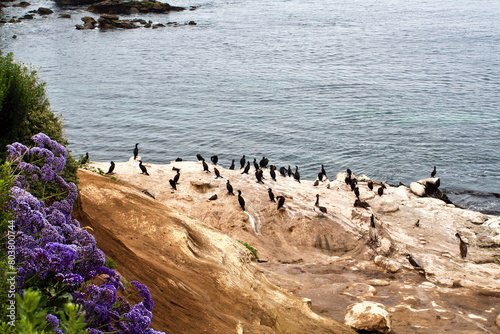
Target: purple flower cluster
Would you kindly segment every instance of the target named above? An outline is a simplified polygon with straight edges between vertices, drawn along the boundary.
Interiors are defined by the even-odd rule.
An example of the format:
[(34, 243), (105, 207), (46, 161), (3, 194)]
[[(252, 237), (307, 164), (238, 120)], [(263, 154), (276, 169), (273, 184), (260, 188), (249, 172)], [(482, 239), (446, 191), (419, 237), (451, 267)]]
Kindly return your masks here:
[[(124, 289), (119, 276), (114, 270), (104, 267), (105, 257), (103, 252), (97, 248), (95, 238), (81, 227), (79, 222), (71, 218), (72, 209), (79, 193), (74, 183), (67, 183), (59, 174), (65, 166), (67, 153), (64, 147), (41, 132), (31, 138), (38, 145), (30, 149), (18, 142), (8, 146), (9, 159), (23, 175), (18, 175), (11, 190), (11, 200), (8, 206), (15, 220), (16, 238), (16, 262), (18, 266), (17, 286), (20, 291), (29, 287), (35, 286), (41, 282), (56, 287), (60, 293), (71, 292), (75, 303), (83, 306), (88, 327), (89, 333), (117, 332), (134, 334), (143, 333), (151, 334), (160, 333), (149, 328), (152, 316), (153, 301), (146, 286), (136, 281), (132, 282), (143, 301), (133, 306), (125, 299), (117, 296), (117, 291)], [(66, 198), (53, 202), (49, 207), (29, 192), (30, 182), (46, 182), (58, 186), (63, 193), (67, 193)], [(49, 314), (46, 319), (48, 323), (59, 332), (57, 316)], [(105, 278), (104, 283), (99, 286), (88, 281), (100, 276)], [(42, 167), (22, 160), (42, 159)]]

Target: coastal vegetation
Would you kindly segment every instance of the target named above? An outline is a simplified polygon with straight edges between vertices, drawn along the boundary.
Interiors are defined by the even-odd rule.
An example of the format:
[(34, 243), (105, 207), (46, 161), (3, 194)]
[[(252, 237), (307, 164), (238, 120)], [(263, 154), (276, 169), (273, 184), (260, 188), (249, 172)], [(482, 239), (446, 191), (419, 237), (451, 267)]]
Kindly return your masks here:
[[(109, 267), (116, 267), (97, 246), (95, 238), (71, 216), (78, 197), (76, 178), (77, 162), (72, 159), (65, 146), (67, 142), (63, 135), (61, 119), (53, 114), (45, 94), (45, 83), (41, 82), (36, 71), (27, 66), (13, 61), (12, 53), (5, 56), (0, 55), (0, 118), (3, 129), (1, 133), (2, 153), (2, 163), (0, 167), (0, 305), (0, 333), (149, 333), (160, 333), (149, 328), (152, 316), (153, 302), (147, 287), (136, 280), (125, 286), (120, 275)], [(46, 131), (59, 140), (54, 139), (41, 131)], [(4, 145), (12, 140), (12, 144)]]

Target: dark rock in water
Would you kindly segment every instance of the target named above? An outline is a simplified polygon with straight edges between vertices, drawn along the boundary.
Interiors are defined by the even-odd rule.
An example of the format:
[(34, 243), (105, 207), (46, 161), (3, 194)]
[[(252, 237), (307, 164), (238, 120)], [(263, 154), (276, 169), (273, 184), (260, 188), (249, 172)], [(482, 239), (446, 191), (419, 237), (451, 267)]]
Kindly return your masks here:
[(24, 16), (19, 19), (21, 20), (30, 20), (34, 19), (34, 15), (30, 14), (28, 14), (24, 15)]
[(19, 3), (13, 5), (13, 7), (27, 7), (31, 5), (30, 3), (23, 1)]
[(160, 28), (161, 27), (165, 27), (165, 25), (161, 23), (156, 23), (158, 24), (153, 24), (152, 27), (152, 29)]
[(38, 8), (37, 13), (40, 15), (48, 15), (53, 13), (53, 11), (51, 9), (43, 7), (39, 7), (41, 8)]
[(89, 30), (93, 29), (97, 27), (97, 21), (93, 18), (89, 16), (85, 16), (87, 17), (82, 17), (81, 19), (84, 23), (84, 25), (76, 25), (76, 29), (81, 30)]
[(60, 18), (67, 19), (71, 18), (71, 15), (69, 14), (61, 14), (57, 17)]
[(182, 7), (169, 6), (170, 4), (153, 1), (146, 0), (142, 1), (130, 1), (110, 0), (106, 0), (101, 2), (93, 4), (88, 9), (88, 11), (96, 13), (105, 14), (122, 14), (145, 13), (166, 13), (172, 11), (182, 11), (186, 9)]

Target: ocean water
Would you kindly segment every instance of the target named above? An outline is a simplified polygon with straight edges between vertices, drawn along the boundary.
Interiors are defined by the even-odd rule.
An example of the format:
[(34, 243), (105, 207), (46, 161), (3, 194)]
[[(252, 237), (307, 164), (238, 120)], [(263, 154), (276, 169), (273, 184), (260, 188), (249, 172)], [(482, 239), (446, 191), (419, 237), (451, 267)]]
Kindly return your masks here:
[[(75, 156), (89, 152), (93, 161), (128, 160), (137, 141), (143, 161), (153, 163), (166, 163), (178, 157), (193, 161), (198, 152), (207, 159), (216, 153), (222, 165), (228, 167), (231, 159), (268, 157), (276, 166), (298, 166), (303, 179), (314, 179), (322, 163), (331, 179), (337, 172), (350, 168), (356, 174), (365, 174), (373, 179), (406, 184), (429, 176), (434, 164), (442, 186), (457, 204), (488, 213), (500, 213), (500, 159), (500, 2), (496, 0), (397, 1), (393, 0), (291, 0), (169, 1), (172, 6), (200, 6), (195, 10), (159, 15), (154, 14), (130, 16), (163, 23), (195, 21), (198, 25), (149, 29), (105, 31), (78, 31), (75, 27), (83, 16), (97, 16), (84, 11), (85, 7), (59, 8), (50, 0), (33, 0), (27, 9), (4, 8), (4, 14), (19, 16), (39, 7), (53, 8), (54, 14), (0, 27), (0, 50), (14, 53), (15, 58), (34, 65), (47, 83), (47, 94), (53, 110), (63, 115), (70, 148)], [(72, 19), (57, 19), (59, 13), (71, 13)]]

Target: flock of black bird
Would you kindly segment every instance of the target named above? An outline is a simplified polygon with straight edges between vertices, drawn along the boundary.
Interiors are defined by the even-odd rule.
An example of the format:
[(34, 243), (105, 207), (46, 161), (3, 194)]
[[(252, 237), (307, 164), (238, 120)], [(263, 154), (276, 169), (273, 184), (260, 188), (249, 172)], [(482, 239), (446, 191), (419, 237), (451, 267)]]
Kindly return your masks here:
[[(350, 169), (346, 170), (347, 175), (344, 182), (351, 188), (356, 197), (354, 204), (355, 207), (368, 208), (369, 204), (367, 202), (360, 200), (360, 194), (358, 186), (358, 181)], [(255, 171), (256, 183), (264, 184), (264, 180), (263, 169), (267, 168), (269, 162), (268, 158), (264, 157), (258, 162), (254, 157), (253, 164)], [(293, 172), (289, 164), (287, 168), (283, 166), (279, 168), (279, 172), (282, 177), (294, 177), (295, 180), (300, 183), (300, 174), (298, 170), (298, 166), (295, 166), (295, 172)], [(373, 213), (370, 218), (369, 237), (371, 242), (378, 243), (378, 236)], [(271, 202), (277, 202), (277, 211), (284, 207), (285, 200), (284, 196), (275, 196), (271, 188), (268, 188), (268, 194)], [(457, 232), (456, 235), (460, 244), (460, 254), (463, 259), (467, 259), (467, 244)], [(249, 174), (251, 165), (244, 154), (240, 160), (240, 169), (244, 169), (241, 174)], [(323, 165), (321, 165), (321, 170), (313, 185), (316, 186), (328, 179), (327, 174)], [(418, 261), (409, 254), (406, 257), (411, 265), (417, 270), (425, 274), (425, 271)], [(180, 169), (173, 167), (176, 172), (175, 178), (168, 180), (171, 187), (175, 192), (180, 176)], [(214, 155), (210, 159), (214, 167), (215, 179), (224, 178), (216, 167), (218, 163), (218, 156)], [(327, 214), (327, 209), (319, 204), (319, 194), (317, 194), (315, 203), (313, 209), (318, 211), (322, 214)], [(210, 169), (204, 158), (200, 154), (196, 154), (197, 159), (202, 162), (204, 172), (210, 173)], [(245, 201), (242, 195), (242, 191), (238, 189), (238, 202), (242, 210), (245, 211)], [(276, 182), (276, 166), (270, 164), (269, 171), (271, 179)], [(142, 160), (139, 160), (139, 167), (143, 175), (149, 176), (146, 168), (143, 164)], [(386, 187), (383, 182), (377, 189), (377, 195), (382, 196)], [(235, 195), (229, 180), (225, 183), (229, 195)], [(115, 167), (115, 163), (111, 160), (109, 169), (106, 174), (113, 174)], [(370, 191), (374, 191), (374, 186), (373, 181), (369, 180), (366, 185)], [(138, 156), (139, 150), (137, 142), (133, 151), (135, 161)], [(89, 162), (89, 153), (82, 160), (82, 164)], [(235, 160), (233, 159), (229, 168), (231, 170), (235, 170)], [(435, 165), (431, 173), (431, 177), (435, 177), (437, 173)], [(218, 199), (216, 194), (209, 199), (212, 200)], [(183, 161), (180, 157), (175, 161)], [(419, 226), (417, 221), (417, 227)]]

